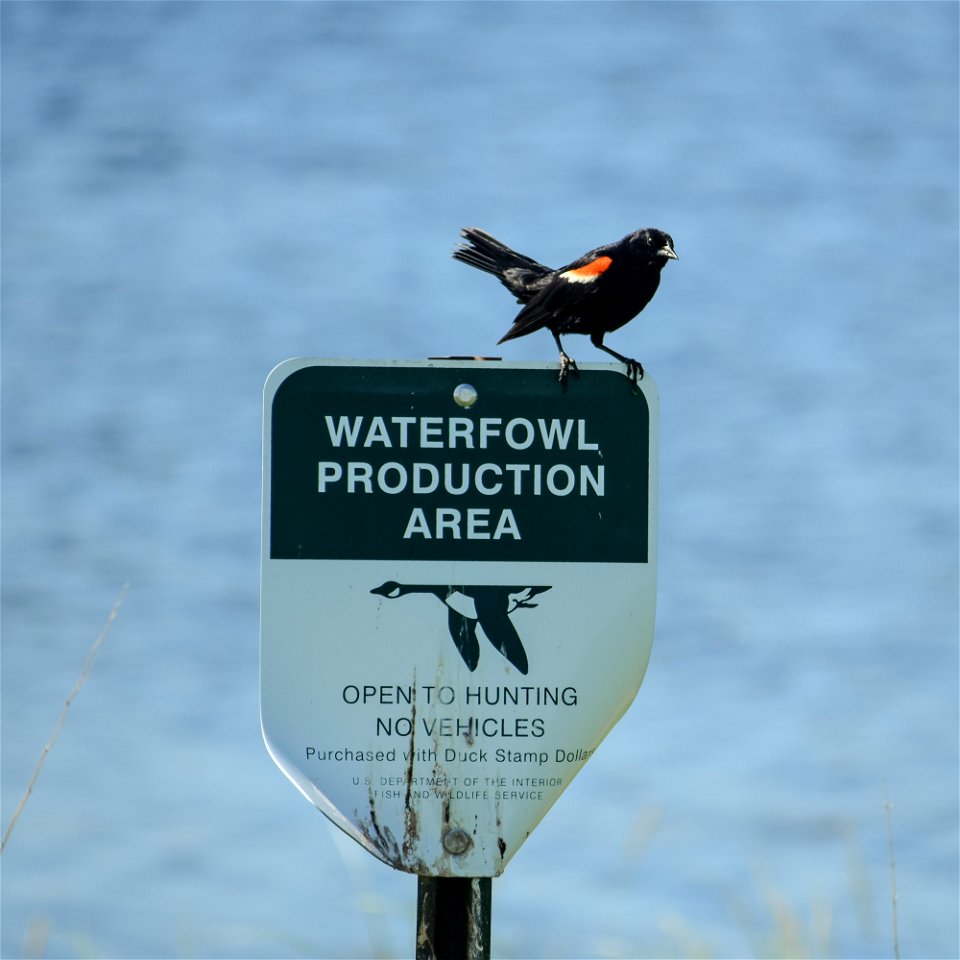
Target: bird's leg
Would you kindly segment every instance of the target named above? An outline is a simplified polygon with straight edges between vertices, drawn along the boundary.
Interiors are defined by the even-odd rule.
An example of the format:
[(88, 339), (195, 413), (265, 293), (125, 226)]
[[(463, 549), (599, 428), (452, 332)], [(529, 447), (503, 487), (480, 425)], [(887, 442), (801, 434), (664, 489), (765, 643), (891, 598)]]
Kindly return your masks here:
[(644, 372), (642, 365), (639, 361), (627, 357), (619, 353), (602, 343), (602, 338), (599, 342), (594, 339), (593, 342), (595, 346), (611, 355), (626, 365), (626, 376), (634, 383), (643, 378)]
[(552, 332), (559, 351), (560, 357), (560, 367), (558, 379), (561, 385), (565, 386), (569, 372), (572, 373), (575, 378), (579, 379), (580, 374), (575, 361), (567, 355), (563, 348), (558, 332)]

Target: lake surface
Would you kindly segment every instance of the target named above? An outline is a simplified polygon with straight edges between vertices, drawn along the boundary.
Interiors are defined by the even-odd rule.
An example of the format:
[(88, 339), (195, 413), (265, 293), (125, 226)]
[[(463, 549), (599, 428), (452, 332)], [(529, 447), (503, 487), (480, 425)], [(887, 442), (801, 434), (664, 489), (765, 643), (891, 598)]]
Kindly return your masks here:
[[(637, 701), (494, 885), (493, 946), (496, 957), (893, 956), (888, 818), (894, 843), (901, 957), (958, 956), (958, 390), (957, 5), (944, 3), (3, 4), (3, 675), (3, 822), (6, 826), (74, 681), (125, 582), (123, 605), (3, 854), (3, 957), (406, 957), (413, 951), (416, 880), (379, 864), (308, 805), (274, 768), (260, 740), (257, 687), (261, 388), (271, 367), (290, 356), (420, 359), (434, 354), (499, 354), (512, 361), (555, 358), (547, 333), (496, 346), (517, 309), (498, 283), (449, 259), (460, 226), (478, 224), (532, 257), (557, 266), (644, 225), (670, 231), (678, 253), (648, 310), (607, 342), (643, 362), (661, 393), (659, 596), (653, 659)], [(574, 336), (566, 347), (579, 360), (606, 359)]]

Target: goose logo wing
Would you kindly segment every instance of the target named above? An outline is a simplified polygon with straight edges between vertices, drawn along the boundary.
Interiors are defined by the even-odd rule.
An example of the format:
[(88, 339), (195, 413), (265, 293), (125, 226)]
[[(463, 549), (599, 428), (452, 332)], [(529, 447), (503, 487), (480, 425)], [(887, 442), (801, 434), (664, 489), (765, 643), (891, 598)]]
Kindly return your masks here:
[(479, 588), (474, 598), (477, 611), (478, 621), (484, 633), (493, 646), (524, 675), (528, 673), (528, 658), (518, 633), (510, 618), (508, 611), (510, 595), (503, 593), (503, 588)]
[(448, 627), (450, 635), (463, 660), (471, 671), (475, 670), (478, 664), (480, 652), (476, 631), (476, 620), (463, 615), (451, 606), (448, 609)]

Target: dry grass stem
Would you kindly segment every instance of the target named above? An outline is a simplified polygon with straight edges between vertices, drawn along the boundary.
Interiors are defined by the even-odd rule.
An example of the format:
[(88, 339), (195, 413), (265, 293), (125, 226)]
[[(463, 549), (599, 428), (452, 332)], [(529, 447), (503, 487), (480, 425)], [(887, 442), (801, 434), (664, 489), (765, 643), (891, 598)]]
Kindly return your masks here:
[(61, 732), (65, 719), (74, 699), (89, 677), (99, 649), (117, 616), (129, 585), (124, 584), (99, 635), (89, 649), (81, 672), (66, 700), (52, 735), (42, 750), (24, 793), (11, 817), (0, 843), (0, 854), (5, 849), (10, 835), (32, 792), (46, 758)]
[(891, 811), (893, 806), (886, 795), (884, 805), (886, 815), (888, 836), (888, 843), (891, 879), (892, 915), (892, 924), (894, 955), (896, 960), (900, 960), (897, 912), (897, 903), (898, 899), (896, 881)]

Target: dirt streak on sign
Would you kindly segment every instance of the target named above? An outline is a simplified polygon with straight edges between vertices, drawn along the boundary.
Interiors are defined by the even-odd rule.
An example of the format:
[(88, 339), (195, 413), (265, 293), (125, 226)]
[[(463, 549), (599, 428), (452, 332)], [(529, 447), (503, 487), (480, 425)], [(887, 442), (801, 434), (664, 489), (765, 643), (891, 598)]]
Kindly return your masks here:
[(553, 364), (487, 364), (475, 362), (367, 363), (299, 360), (284, 363), (271, 374), (265, 391), (261, 678), (261, 712), (265, 741), (275, 761), (301, 792), (366, 848), (394, 867), (428, 875), (497, 876), (627, 707), (640, 687), (652, 641), (655, 602), (656, 390), (648, 377), (635, 388), (613, 364), (583, 364), (581, 378), (560, 391)]

